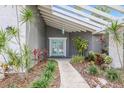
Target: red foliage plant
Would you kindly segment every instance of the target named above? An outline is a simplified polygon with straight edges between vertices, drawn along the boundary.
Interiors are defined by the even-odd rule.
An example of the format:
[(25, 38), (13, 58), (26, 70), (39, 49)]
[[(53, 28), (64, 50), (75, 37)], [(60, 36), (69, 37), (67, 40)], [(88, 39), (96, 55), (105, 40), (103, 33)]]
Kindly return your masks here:
[(46, 62), (47, 62), (47, 57), (48, 53), (47, 49), (44, 49), (43, 51), (40, 49), (34, 49), (33, 52), (35, 62), (37, 59), (38, 63), (43, 61)]
[(96, 56), (96, 60), (95, 61), (97, 65), (100, 65), (104, 63), (104, 59), (103, 59), (102, 55), (97, 53)]

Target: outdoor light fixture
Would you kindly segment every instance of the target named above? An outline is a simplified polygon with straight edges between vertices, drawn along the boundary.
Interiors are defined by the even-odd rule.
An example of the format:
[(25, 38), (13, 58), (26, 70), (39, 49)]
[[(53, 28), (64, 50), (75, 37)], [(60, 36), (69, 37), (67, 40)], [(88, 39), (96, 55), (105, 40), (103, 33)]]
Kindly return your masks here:
[(62, 34), (66, 33), (65, 32), (64, 28), (62, 28)]

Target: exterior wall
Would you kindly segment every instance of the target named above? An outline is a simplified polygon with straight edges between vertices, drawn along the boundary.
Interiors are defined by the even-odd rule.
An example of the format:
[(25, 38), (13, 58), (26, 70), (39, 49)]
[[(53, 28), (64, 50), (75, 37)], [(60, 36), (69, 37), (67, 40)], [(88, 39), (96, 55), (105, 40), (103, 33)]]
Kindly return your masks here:
[[(98, 42), (93, 42), (93, 39), (96, 38), (97, 40), (98, 37), (97, 36), (93, 38), (92, 33), (88, 32), (70, 32), (72, 33), (65, 32), (65, 34), (63, 35), (61, 30), (48, 26), (46, 28), (46, 34), (47, 46), (46, 44), (48, 50), (49, 48), (49, 37), (66, 37), (67, 38), (66, 45), (66, 53), (67, 57), (70, 57), (77, 54), (77, 52), (74, 46), (73, 41), (72, 39), (78, 36), (82, 37), (83, 38), (88, 40), (89, 41), (89, 45), (87, 51), (85, 53), (86, 56), (88, 53), (88, 51), (93, 50), (97, 52), (100, 51), (101, 47)], [(94, 47), (91, 45), (96, 45)]]
[[(26, 33), (25, 34), (26, 31), (26, 24), (21, 25), (21, 23), (19, 22), (21, 18), (20, 17), (20, 12), (21, 14), (20, 9), (21, 11), (23, 7), (26, 7), (24, 6), (14, 6), (6, 5), (8, 6), (2, 5), (4, 6), (0, 6), (0, 28), (5, 29), (9, 26), (16, 27), (20, 29), (20, 35), (21, 33), (20, 41), (21, 39), (21, 44), (24, 44), (25, 43), (25, 39), (26, 35), (25, 37)], [(17, 51), (19, 51), (19, 46), (16, 45), (18, 44), (14, 44), (12, 43), (8, 46), (11, 48)], [(17, 43), (15, 39), (12, 40), (16, 43)], [(1, 59), (3, 59), (2, 56)]]
[(102, 46), (100, 41), (99, 40), (99, 35), (93, 35), (92, 38), (92, 50), (94, 50), (96, 52), (101, 52)]
[[(45, 28), (45, 24), (42, 17), (41, 17), (40, 13), (37, 8), (36, 6), (26, 6), (33, 11), (33, 16), (34, 16), (32, 21), (30, 27), (29, 39), (28, 43), (29, 45), (32, 49), (37, 48), (44, 49), (45, 47), (45, 40), (46, 42), (45, 37), (46, 37)], [(27, 34), (28, 36), (28, 32), (29, 30), (27, 29), (28, 31), (27, 30)], [(28, 24), (27, 27), (28, 29)]]
[(67, 38), (66, 43), (66, 56), (69, 57), (69, 33), (65, 32), (65, 34), (63, 35), (61, 30), (48, 26), (46, 28), (46, 38), (47, 46), (46, 44), (48, 51), (49, 49), (49, 37), (66, 37)]

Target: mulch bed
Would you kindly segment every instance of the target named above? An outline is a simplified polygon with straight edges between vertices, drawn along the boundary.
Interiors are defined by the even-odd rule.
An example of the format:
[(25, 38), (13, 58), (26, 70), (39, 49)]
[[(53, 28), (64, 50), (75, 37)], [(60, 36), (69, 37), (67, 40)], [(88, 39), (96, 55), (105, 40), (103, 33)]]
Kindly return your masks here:
[[(88, 62), (83, 62), (85, 63), (80, 63), (72, 64), (72, 65), (81, 75), (87, 82), (91, 88), (97, 88), (95, 87), (100, 88), (123, 88), (124, 86), (124, 84), (123, 83), (118, 81), (112, 82), (108, 81), (105, 77), (106, 76), (101, 75), (97, 76), (94, 76), (88, 73), (87, 73), (86, 69), (88, 66), (89, 65)], [(107, 81), (107, 84), (105, 85), (102, 84), (98, 79), (99, 78), (101, 78)]]
[[(27, 79), (23, 78), (20, 77), (17, 73), (11, 74), (7, 74), (7, 75), (4, 79), (0, 81), (0, 87), (3, 88), (10, 88), (14, 87), (19, 88), (27, 88), (31, 87), (32, 82), (40, 78), (41, 74), (43, 71), (47, 63), (43, 62), (45, 63), (40, 63), (35, 65), (30, 71), (28, 74)], [(56, 87), (60, 87), (60, 79), (59, 70), (58, 66), (55, 73), (55, 77), (51, 85), (50, 86), (50, 87), (54, 87), (55, 88)]]

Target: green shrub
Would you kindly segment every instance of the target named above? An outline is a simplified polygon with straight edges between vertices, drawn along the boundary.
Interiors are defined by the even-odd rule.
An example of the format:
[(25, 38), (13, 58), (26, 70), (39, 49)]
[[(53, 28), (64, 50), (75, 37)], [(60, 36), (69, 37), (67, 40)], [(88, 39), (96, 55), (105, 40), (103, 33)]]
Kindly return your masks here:
[(46, 80), (50, 80), (53, 76), (52, 77), (52, 72), (49, 70), (47, 70), (46, 72), (45, 70), (44, 77)]
[(112, 58), (110, 56), (106, 56), (104, 59), (104, 62), (108, 64), (110, 64), (112, 62)]
[(99, 73), (98, 68), (96, 65), (90, 65), (88, 68), (88, 72), (93, 75), (97, 75)]
[(84, 57), (84, 52), (88, 47), (88, 40), (84, 39), (80, 37), (76, 37), (73, 39), (74, 45), (75, 47), (79, 54), (79, 55), (83, 55)]
[(48, 61), (48, 64), (46, 68), (46, 71), (49, 70), (52, 72), (54, 72), (54, 71), (56, 67), (56, 63), (53, 61)]
[(108, 69), (106, 73), (106, 78), (111, 81), (115, 81), (120, 80), (120, 75), (116, 70), (111, 68), (112, 69)]
[(95, 59), (96, 57), (94, 52), (93, 51), (89, 51), (88, 58), (89, 61), (95, 61)]
[(33, 83), (32, 86), (34, 88), (44, 88), (48, 87), (50, 83), (53, 78), (53, 77), (56, 67), (57, 64), (56, 61), (52, 60), (49, 60), (45, 70), (40, 79)]
[(84, 57), (83, 56), (75, 55), (77, 56), (73, 56), (71, 60), (72, 63), (82, 63), (84, 61)]
[(39, 81), (34, 82), (32, 87), (35, 88), (46, 88), (49, 84), (49, 82), (47, 80), (43, 79), (41, 80), (37, 80)]

